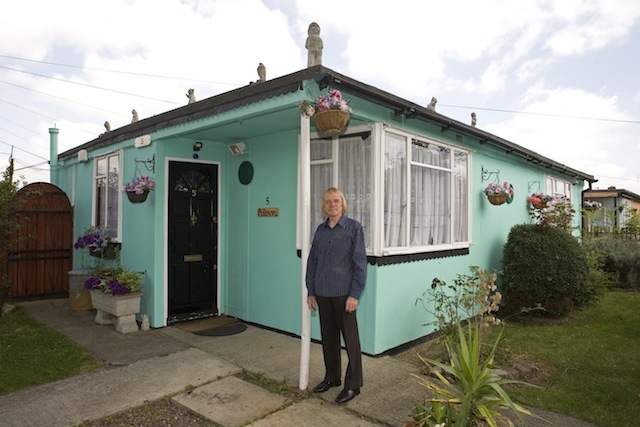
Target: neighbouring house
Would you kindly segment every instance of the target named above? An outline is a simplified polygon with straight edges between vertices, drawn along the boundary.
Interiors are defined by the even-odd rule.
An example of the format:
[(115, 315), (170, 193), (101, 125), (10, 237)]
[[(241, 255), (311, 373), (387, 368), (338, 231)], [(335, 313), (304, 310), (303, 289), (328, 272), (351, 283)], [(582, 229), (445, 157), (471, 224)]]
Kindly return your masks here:
[(625, 230), (632, 217), (640, 212), (640, 195), (624, 189), (618, 189), (615, 187), (609, 187), (606, 189), (591, 189), (583, 191), (583, 206), (591, 205), (597, 213), (588, 215), (588, 221), (583, 222), (583, 226), (587, 231), (602, 230)]
[[(125, 267), (146, 272), (141, 314), (147, 314), (152, 327), (158, 328), (195, 318), (224, 314), (291, 334), (301, 335), (304, 253), (317, 224), (322, 221), (319, 203), (323, 189), (333, 185), (342, 189), (348, 199), (349, 214), (363, 224), (369, 261), (367, 283), (358, 311), (363, 352), (376, 355), (425, 336), (435, 329), (424, 325), (433, 320), (416, 301), (437, 277), (447, 282), (469, 272), (470, 265), (490, 270), (500, 269), (503, 246), (512, 225), (529, 222), (527, 196), (540, 192), (565, 195), (578, 207), (585, 184), (595, 182), (594, 177), (561, 164), (514, 143), (338, 73), (319, 64), (282, 77), (253, 84), (111, 130), (86, 143), (52, 157), (52, 181), (65, 191), (74, 207), (75, 236), (91, 225), (107, 226), (121, 245), (121, 262)], [(338, 89), (353, 110), (346, 129), (332, 136), (317, 131), (314, 120), (300, 114), (299, 103), (314, 99), (328, 89)], [(123, 184), (142, 172), (155, 178), (156, 186), (144, 203), (131, 203), (121, 191)], [(499, 206), (490, 203), (484, 191), (488, 184), (509, 181), (515, 196)], [(311, 318), (311, 337), (320, 339), (318, 318)], [(58, 129), (52, 129), (52, 151), (56, 153)], [(574, 225), (581, 220), (577, 212)]]

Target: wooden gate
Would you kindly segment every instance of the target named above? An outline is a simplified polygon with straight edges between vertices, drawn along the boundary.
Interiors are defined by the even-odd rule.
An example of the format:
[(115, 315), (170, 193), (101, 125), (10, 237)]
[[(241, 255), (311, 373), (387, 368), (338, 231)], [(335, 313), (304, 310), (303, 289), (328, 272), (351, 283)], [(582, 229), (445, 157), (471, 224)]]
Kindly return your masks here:
[(55, 185), (47, 183), (32, 183), (19, 190), (16, 196), (17, 210), (14, 217), (20, 225), (12, 240), (13, 244), (8, 254), (7, 265), (7, 272), (11, 285), (9, 292), (9, 297), (18, 298), (54, 296), (58, 294), (68, 293), (68, 272), (72, 269), (73, 233), (73, 209), (65, 193)]

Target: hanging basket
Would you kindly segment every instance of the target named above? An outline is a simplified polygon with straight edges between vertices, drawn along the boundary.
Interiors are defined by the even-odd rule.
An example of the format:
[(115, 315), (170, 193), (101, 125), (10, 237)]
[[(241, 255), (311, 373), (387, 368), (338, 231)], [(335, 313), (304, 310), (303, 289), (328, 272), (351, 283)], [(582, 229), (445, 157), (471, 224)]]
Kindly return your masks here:
[(138, 194), (132, 191), (127, 191), (126, 193), (128, 198), (131, 203), (135, 203), (135, 204), (139, 203), (143, 203), (147, 199), (149, 192), (145, 190), (142, 194)]
[(533, 207), (537, 209), (543, 209), (547, 208), (547, 202), (541, 201), (543, 202), (536, 203), (532, 203)]
[(500, 205), (506, 203), (507, 199), (507, 195), (503, 193), (504, 194), (491, 194), (487, 195), (489, 202), (494, 205)]
[(346, 126), (350, 118), (350, 113), (339, 110), (327, 110), (318, 112), (313, 116), (318, 130), (327, 134), (338, 134), (342, 132)]

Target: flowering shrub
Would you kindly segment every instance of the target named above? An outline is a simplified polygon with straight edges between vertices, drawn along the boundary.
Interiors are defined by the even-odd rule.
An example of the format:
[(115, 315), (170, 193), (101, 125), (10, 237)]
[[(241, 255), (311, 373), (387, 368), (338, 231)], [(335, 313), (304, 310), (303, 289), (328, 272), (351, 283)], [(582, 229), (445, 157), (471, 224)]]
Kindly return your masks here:
[(299, 107), (303, 115), (310, 117), (314, 116), (316, 113), (329, 110), (338, 110), (346, 112), (351, 112), (352, 110), (348, 105), (346, 100), (343, 99), (340, 91), (335, 89), (326, 92), (320, 96), (313, 102), (306, 100), (302, 101)]
[(137, 194), (142, 194), (146, 192), (152, 191), (155, 187), (155, 181), (147, 175), (143, 174), (139, 177), (135, 177), (128, 183), (124, 185), (123, 190), (125, 192), (133, 192)]
[(108, 230), (102, 227), (90, 227), (85, 230), (83, 235), (79, 237), (74, 246), (75, 249), (88, 248), (90, 254), (93, 255), (97, 254), (103, 251), (111, 240)]
[(142, 274), (129, 271), (119, 268), (113, 269), (104, 269), (95, 271), (84, 283), (85, 288), (89, 290), (99, 290), (105, 293), (113, 295), (123, 295), (139, 291), (142, 286)]
[(501, 184), (499, 183), (491, 183), (485, 188), (484, 193), (487, 195), (495, 195), (506, 194), (508, 198), (513, 198), (514, 194), (514, 190), (512, 185), (505, 181)]

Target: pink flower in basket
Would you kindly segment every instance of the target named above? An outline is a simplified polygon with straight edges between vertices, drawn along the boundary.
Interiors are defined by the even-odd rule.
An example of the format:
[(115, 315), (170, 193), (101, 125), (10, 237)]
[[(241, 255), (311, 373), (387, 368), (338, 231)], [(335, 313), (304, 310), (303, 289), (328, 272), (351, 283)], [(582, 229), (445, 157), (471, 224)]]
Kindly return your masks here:
[(348, 106), (348, 102), (342, 98), (342, 93), (338, 90), (334, 89), (326, 92), (320, 96), (313, 102), (306, 100), (302, 101), (299, 107), (303, 115), (310, 117), (314, 116), (316, 113), (329, 110), (339, 110), (345, 112), (350, 112), (353, 110)]
[(143, 174), (139, 177), (135, 177), (128, 183), (124, 185), (123, 190), (125, 192), (132, 192), (136, 194), (142, 194), (146, 192), (152, 191), (155, 187), (155, 181), (147, 175)]

